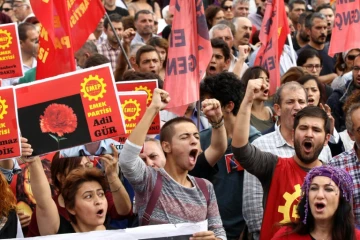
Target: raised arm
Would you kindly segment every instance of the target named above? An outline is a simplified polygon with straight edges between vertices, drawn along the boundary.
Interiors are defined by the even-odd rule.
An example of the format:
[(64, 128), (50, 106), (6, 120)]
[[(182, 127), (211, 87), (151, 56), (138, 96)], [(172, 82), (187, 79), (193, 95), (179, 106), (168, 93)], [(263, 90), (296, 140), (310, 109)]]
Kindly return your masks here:
[(208, 119), (210, 124), (212, 125), (212, 133), (210, 146), (204, 151), (205, 156), (210, 166), (214, 166), (221, 158), (224, 154), (227, 148), (227, 139), (226, 130), (224, 126), (223, 114), (222, 114), (220, 102), (215, 99), (207, 99), (202, 102), (202, 110)]
[(239, 45), (238, 48), (239, 53), (238, 60), (235, 64), (233, 71), (233, 73), (237, 75), (240, 79), (242, 77), (241, 74), (243, 71), (243, 67), (245, 62), (249, 55), (250, 51), (250, 47), (247, 45)]
[(111, 144), (113, 155), (107, 154), (100, 157), (102, 161), (105, 165), (105, 171), (106, 177), (108, 181), (112, 195), (114, 204), (116, 209), (116, 212), (120, 215), (124, 216), (129, 214), (131, 210), (131, 203), (130, 198), (125, 188), (120, 180), (117, 172), (118, 166), (118, 152), (115, 146)]
[(130, 28), (129, 28), (122, 33), (123, 47), (125, 51), (125, 53), (121, 52), (120, 53), (117, 60), (116, 67), (115, 71), (114, 72), (115, 81), (121, 81), (124, 73), (126, 70), (128, 66), (128, 65), (125, 59), (125, 55), (129, 56), (130, 50), (130, 45), (136, 33), (135, 33), (134, 29)]
[(237, 115), (236, 120), (233, 131), (232, 146), (238, 148), (245, 146), (248, 142), (249, 135), (250, 125), (251, 110), (255, 95), (262, 89), (265, 88), (264, 81), (261, 79), (257, 79), (253, 80), (249, 80), (244, 98), (241, 104), (239, 111)]
[(31, 155), (33, 151), (30, 144), (27, 143), (27, 139), (22, 138), (22, 156), (21, 160), (27, 163), (30, 171), (31, 181), (31, 187), (34, 197), (36, 201), (36, 208), (37, 222), (41, 236), (48, 235), (57, 234), (60, 224), (60, 219), (57, 207), (53, 199), (52, 200), (51, 190), (46, 176), (40, 159), (39, 157), (26, 158)]

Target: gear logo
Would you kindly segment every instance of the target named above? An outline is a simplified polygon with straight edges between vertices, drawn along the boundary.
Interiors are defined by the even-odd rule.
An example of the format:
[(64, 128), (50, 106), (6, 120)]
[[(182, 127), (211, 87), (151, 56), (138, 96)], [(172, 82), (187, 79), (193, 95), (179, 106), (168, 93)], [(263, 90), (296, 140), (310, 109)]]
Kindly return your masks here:
[(2, 119), (5, 117), (3, 116), (7, 114), (7, 110), (8, 106), (7, 107), (6, 100), (4, 99), (2, 100), (0, 96), (0, 119)]
[(12, 42), (12, 38), (10, 33), (6, 30), (0, 30), (0, 48), (4, 50), (5, 49), (9, 47)]
[(90, 74), (88, 78), (84, 78), (84, 82), (82, 83), (81, 84), (81, 92), (83, 93), (83, 97), (86, 98), (87, 98), (91, 101), (93, 100), (98, 101), (99, 98), (103, 98), (103, 94), (106, 93), (106, 87), (107, 85), (103, 82), (104, 80), (103, 78), (99, 78), (99, 76), (97, 75), (93, 76), (91, 75)]
[(136, 120), (136, 118), (140, 115), (141, 107), (140, 109), (140, 105), (136, 100), (128, 99), (130, 100), (125, 100), (124, 104), (122, 104), (122, 108), (124, 116), (124, 119), (128, 121)]
[[(283, 220), (279, 222), (282, 223), (284, 223), (291, 222), (291, 218), (295, 219), (299, 218), (298, 214), (296, 209), (298, 204), (298, 200), (301, 195), (301, 188), (300, 184), (298, 184), (294, 186), (295, 191), (291, 194), (290, 194), (287, 192), (286, 191), (283, 195), (283, 197), (286, 201), (285, 205), (281, 206), (278, 207), (278, 212), (283, 214)], [(291, 208), (292, 206), (292, 210), (291, 212)]]
[(145, 86), (138, 86), (140, 87), (135, 87), (135, 91), (145, 91), (147, 94), (147, 104), (149, 104), (151, 102), (152, 98), (152, 94), (150, 89), (149, 89)]

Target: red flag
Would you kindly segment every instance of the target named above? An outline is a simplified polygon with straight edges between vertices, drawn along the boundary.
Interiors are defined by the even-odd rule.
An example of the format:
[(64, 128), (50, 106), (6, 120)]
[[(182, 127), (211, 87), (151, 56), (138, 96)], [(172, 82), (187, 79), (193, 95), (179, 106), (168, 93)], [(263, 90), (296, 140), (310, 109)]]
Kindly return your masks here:
[(41, 79), (76, 70), (74, 52), (80, 49), (87, 39), (90, 34), (94, 31), (98, 23), (105, 13), (104, 8), (100, 0), (70, 0), (66, 1), (50, 0), (30, 0), (34, 13), (42, 25), (40, 32), (39, 50), (37, 68), (36, 79)]
[(167, 64), (166, 69), (166, 78), (164, 89), (170, 93), (171, 100), (167, 108), (181, 117), (184, 114), (188, 105), (199, 100), (199, 87), (200, 81), (212, 56), (212, 50), (205, 18), (202, 0), (191, 1), (177, 0), (170, 0), (170, 7), (174, 14), (174, 18), (172, 26), (171, 37), (169, 47)]
[(334, 25), (332, 33), (328, 55), (333, 56), (337, 53), (344, 52), (356, 48), (360, 48), (360, 35), (359, 31), (360, 27), (360, 0), (353, 0), (349, 1), (339, 0), (336, 3), (336, 11)]
[(287, 36), (290, 32), (287, 18), (285, 10), (284, 1), (280, 0), (267, 0), (266, 4), (266, 8), (262, 24), (259, 38), (262, 44), (257, 54), (254, 66), (255, 65), (259, 65), (263, 67), (269, 71), (270, 77), (270, 94), (275, 93), (278, 86), (280, 86), (280, 71), (279, 64), (280, 58)]

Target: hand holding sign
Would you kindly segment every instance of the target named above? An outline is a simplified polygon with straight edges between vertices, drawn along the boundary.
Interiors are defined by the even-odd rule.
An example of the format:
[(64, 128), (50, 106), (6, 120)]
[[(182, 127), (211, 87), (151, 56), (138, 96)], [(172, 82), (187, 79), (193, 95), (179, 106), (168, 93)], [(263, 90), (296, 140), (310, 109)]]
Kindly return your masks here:
[(202, 103), (202, 110), (210, 122), (212, 122), (216, 123), (220, 121), (221, 121), (223, 115), (221, 110), (221, 106), (219, 101), (215, 99), (205, 99)]
[(168, 93), (168, 92), (165, 91), (160, 89), (156, 88), (153, 93), (152, 101), (149, 107), (151, 108), (155, 108), (158, 112), (159, 111), (165, 108), (169, 102), (170, 101), (170, 97)]

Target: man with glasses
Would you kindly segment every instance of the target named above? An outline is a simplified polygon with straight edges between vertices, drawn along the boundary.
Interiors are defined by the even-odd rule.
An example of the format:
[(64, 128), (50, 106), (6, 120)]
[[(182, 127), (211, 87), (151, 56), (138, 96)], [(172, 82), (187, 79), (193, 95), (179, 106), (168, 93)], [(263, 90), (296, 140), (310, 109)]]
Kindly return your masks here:
[(13, 3), (13, 9), (15, 17), (22, 23), (27, 22), (27, 20), (31, 18), (35, 18), (35, 16), (32, 10), (29, 0), (15, 0)]
[(352, 68), (352, 81), (347, 82), (346, 84), (346, 88), (344, 89), (336, 89), (331, 95), (327, 101), (327, 104), (331, 107), (332, 111), (332, 114), (335, 120), (335, 126), (337, 131), (340, 132), (346, 129), (345, 124), (345, 119), (346, 113), (343, 112), (343, 106), (347, 99), (355, 90), (359, 90), (360, 88), (360, 54), (356, 56), (354, 60), (354, 64)]
[(322, 68), (320, 74), (321, 78), (319, 79), (324, 83), (331, 83), (337, 75), (334, 68), (336, 59), (328, 55), (329, 45), (326, 41), (327, 33), (328, 35), (327, 28), (327, 24), (326, 17), (322, 14), (317, 12), (309, 15), (305, 18), (305, 23), (306, 31), (309, 36), (309, 43), (299, 50), (298, 50), (297, 54), (300, 55), (301, 51), (308, 49), (312, 49), (316, 50), (319, 54), (322, 60)]

